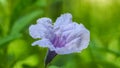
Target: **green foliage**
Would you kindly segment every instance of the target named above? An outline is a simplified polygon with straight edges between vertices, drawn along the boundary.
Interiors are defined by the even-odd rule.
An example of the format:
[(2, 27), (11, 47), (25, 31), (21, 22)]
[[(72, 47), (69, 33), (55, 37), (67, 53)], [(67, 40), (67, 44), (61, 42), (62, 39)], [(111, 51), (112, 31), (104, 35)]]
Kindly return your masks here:
[(90, 31), (91, 35), (91, 41), (89, 47), (80, 53), (71, 54), (67, 55), (60, 55), (56, 56), (54, 60), (49, 64), (48, 68), (120, 68), (120, 40), (120, 19), (119, 21), (120, 15), (120, 1), (118, 0), (0, 0), (0, 68), (44, 68), (44, 60), (46, 52), (46, 48), (41, 48), (37, 46), (31, 46), (31, 43), (34, 41), (29, 35), (28, 29), (31, 24), (36, 23), (36, 20), (41, 17), (49, 17), (53, 19), (53, 22), (60, 14), (68, 12), (72, 13), (73, 17), (73, 20), (79, 23), (83, 23)]
[(42, 14), (42, 12), (38, 10), (34, 11), (33, 11), (29, 14), (20, 18), (20, 19), (16, 21), (12, 28), (11, 33), (11, 34), (15, 35), (14, 34), (20, 33), (20, 32), (24, 27), (30, 23), (31, 23), (32, 20), (35, 20), (33, 19)]

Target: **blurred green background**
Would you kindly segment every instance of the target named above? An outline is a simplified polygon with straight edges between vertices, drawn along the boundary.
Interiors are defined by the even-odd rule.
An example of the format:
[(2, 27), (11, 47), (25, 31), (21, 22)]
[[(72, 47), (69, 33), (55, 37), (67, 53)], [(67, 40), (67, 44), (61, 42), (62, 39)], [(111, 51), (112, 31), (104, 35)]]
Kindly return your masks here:
[(73, 16), (73, 21), (75, 21), (79, 23), (83, 23), (88, 30), (89, 28), (91, 35), (91, 41), (88, 48), (84, 50), (80, 53), (76, 53), (67, 55), (58, 55), (50, 64), (48, 68), (120, 68), (120, 0), (0, 0), (0, 68), (44, 68), (44, 59), (46, 54), (47, 48), (42, 48), (38, 46), (31, 46), (31, 43), (35, 41), (35, 40), (30, 37), (29, 34), (28, 29), (30, 25), (36, 23), (36, 20), (41, 17), (50, 17), (54, 22), (56, 18), (62, 14), (68, 12), (72, 14)]

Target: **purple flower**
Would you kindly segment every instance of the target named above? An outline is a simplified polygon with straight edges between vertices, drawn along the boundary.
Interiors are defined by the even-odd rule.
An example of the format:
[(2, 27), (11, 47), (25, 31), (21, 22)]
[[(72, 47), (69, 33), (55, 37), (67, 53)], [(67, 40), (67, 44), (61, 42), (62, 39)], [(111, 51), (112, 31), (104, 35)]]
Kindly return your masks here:
[(51, 19), (44, 17), (46, 18), (41, 18), (37, 20), (37, 24), (33, 25), (32, 24), (29, 28), (30, 35), (35, 39), (39, 38), (41, 39), (37, 41), (32, 44), (33, 45), (38, 45), (42, 47), (47, 47), (51, 50), (49, 51), (54, 51), (58, 54), (67, 54), (76, 52), (80, 52), (84, 49), (87, 48), (90, 40), (90, 34), (89, 30), (86, 29), (83, 25), (84, 24), (77, 24), (76, 22), (72, 22), (72, 15), (68, 13), (67, 13), (65, 14), (64, 14), (57, 18), (57, 19), (54, 24), (53, 26), (53, 24), (51, 20)]

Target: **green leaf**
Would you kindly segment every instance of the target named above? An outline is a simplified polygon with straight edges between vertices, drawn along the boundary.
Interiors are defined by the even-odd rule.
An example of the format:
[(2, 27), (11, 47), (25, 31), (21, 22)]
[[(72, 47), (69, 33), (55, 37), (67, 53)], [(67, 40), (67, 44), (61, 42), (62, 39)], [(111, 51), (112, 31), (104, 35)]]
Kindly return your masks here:
[(2, 45), (12, 40), (21, 36), (21, 34), (15, 34), (13, 35), (9, 35), (5, 37), (0, 39), (0, 47), (4, 46)]
[(113, 63), (112, 63), (105, 61), (99, 61), (100, 66), (103, 68), (120, 68), (117, 66)]
[(36, 17), (40, 16), (43, 12), (39, 10), (35, 10), (37, 11), (33, 11), (32, 13), (25, 15), (27, 16), (22, 17), (16, 21), (14, 25), (13, 26), (12, 31), (11, 29), (11, 34), (15, 34), (18, 33), (25, 27), (29, 24), (32, 22), (30, 21), (33, 21)]
[(58, 68), (60, 67), (54, 66), (48, 66), (48, 68)]

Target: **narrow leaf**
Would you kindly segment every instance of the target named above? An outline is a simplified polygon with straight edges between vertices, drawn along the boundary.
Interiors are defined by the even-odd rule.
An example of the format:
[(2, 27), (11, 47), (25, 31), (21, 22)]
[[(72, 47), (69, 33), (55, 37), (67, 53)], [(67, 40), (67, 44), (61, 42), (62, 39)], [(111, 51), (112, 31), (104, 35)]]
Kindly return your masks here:
[(42, 14), (42, 11), (38, 10), (34, 11), (32, 13), (28, 14), (25, 16), (24, 16), (17, 20), (13, 26), (12, 31), (11, 29), (11, 34), (19, 33), (24, 27), (31, 23), (31, 21)]
[(0, 39), (0, 47), (4, 46), (2, 45), (12, 40), (21, 36), (21, 34), (15, 34), (13, 35), (9, 35), (5, 37)]

